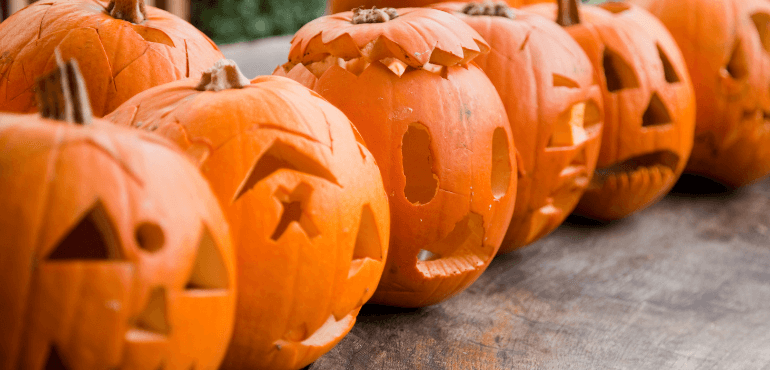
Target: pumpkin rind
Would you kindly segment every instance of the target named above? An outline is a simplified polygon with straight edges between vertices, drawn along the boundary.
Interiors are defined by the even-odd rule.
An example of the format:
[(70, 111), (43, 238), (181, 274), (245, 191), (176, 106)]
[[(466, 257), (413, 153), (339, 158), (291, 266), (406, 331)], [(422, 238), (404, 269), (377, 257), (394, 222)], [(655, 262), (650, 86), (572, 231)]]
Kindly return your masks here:
[(264, 75), (243, 88), (214, 91), (197, 91), (198, 81), (184, 80), (153, 88), (132, 98), (107, 118), (118, 124), (139, 127), (170, 138), (192, 157), (210, 183), (230, 223), (237, 250), (239, 293), (235, 333), (222, 368), (298, 369), (312, 362), (337, 344), (352, 327), (359, 309), (374, 293), (388, 253), (389, 212), (381, 178), (373, 157), (357, 138), (350, 122), (342, 113), (313, 92), (286, 78)]
[(171, 14), (153, 7), (146, 7), (148, 18), (139, 25), (111, 17), (106, 10), (107, 4), (94, 0), (54, 0), (36, 2), (11, 16), (0, 24), (0, 111), (27, 113), (36, 112), (33, 87), (34, 79), (54, 69), (54, 50), (58, 49), (65, 60), (76, 59), (84, 73), (94, 115), (101, 118), (130, 97), (148, 88), (187, 77), (198, 78), (200, 73), (222, 57), (216, 45), (193, 26)]
[(757, 180), (770, 173), (770, 75), (770, 49), (767, 44), (770, 34), (766, 24), (770, 18), (770, 5), (766, 1), (748, 0), (719, 0), (678, 2), (674, 1), (637, 1), (635, 3), (645, 8), (661, 20), (668, 29), (680, 47), (696, 89), (697, 116), (693, 151), (685, 171), (710, 177), (732, 187), (742, 186)]
[[(468, 50), (477, 45), (486, 46), (475, 31), (450, 14), (431, 9), (397, 9), (398, 17), (385, 23), (352, 25), (350, 12), (320, 18), (303, 27), (294, 37), (290, 62), (276, 69), (274, 74), (285, 75), (313, 89), (344, 112), (356, 126), (378, 163), (390, 201), (391, 219), (391, 249), (379, 287), (371, 302), (399, 306), (424, 306), (437, 303), (460, 292), (471, 284), (487, 267), (499, 247), (513, 210), (516, 188), (516, 168), (515, 151), (503, 105), (491, 82), (475, 64), (469, 62)], [(329, 47), (324, 48), (325, 59), (319, 61), (315, 53), (297, 52), (320, 38), (331, 43), (341, 35), (366, 45), (387, 35), (395, 50), (412, 50), (419, 42), (436, 46), (423, 51), (448, 55), (453, 50), (466, 50), (452, 61), (443, 58), (440, 64), (432, 57), (419, 60), (395, 54), (355, 54)], [(412, 23), (425, 37), (399, 32), (407, 22)]]
[[(327, 0), (328, 7), (332, 14), (348, 11), (358, 7), (369, 8), (373, 7), (382, 8), (391, 7), (396, 8), (419, 7), (424, 7), (433, 4), (443, 2), (440, 0)], [(553, 2), (553, 0), (505, 0), (505, 2), (512, 7), (517, 7), (544, 2)], [(487, 0), (472, 0), (480, 2)]]
[(455, 2), (436, 4), (434, 8), (450, 12), (474, 28), (490, 45), (492, 51), (473, 60), (490, 77), (505, 105), (519, 157), (518, 184), (515, 211), (498, 254), (506, 253), (529, 244), (555, 230), (572, 211), (588, 185), (598, 158), (603, 115), (601, 94), (591, 63), (581, 48), (564, 30), (546, 19), (519, 9), (509, 9), (511, 19), (500, 16), (472, 16), (462, 12), (469, 3)]
[[(643, 9), (626, 3), (606, 3), (601, 6), (581, 6), (579, 13), (580, 23), (565, 28), (585, 51), (601, 81), (605, 115), (601, 146), (596, 170), (590, 185), (576, 208), (576, 212), (596, 219), (609, 220), (622, 218), (651, 205), (661, 198), (671, 189), (683, 170), (692, 149), (695, 114), (694, 91), (684, 61), (676, 43), (660, 22)], [(523, 8), (556, 20), (556, 5), (540, 4)]]

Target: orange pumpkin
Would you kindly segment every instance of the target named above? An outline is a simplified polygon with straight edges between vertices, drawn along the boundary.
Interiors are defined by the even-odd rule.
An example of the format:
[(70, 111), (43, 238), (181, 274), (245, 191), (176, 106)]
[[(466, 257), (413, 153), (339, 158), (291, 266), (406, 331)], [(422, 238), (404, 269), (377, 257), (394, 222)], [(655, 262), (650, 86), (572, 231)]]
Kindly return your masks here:
[(55, 64), (54, 49), (58, 49), (65, 60), (75, 58), (83, 70), (94, 115), (101, 118), (133, 95), (154, 86), (187, 77), (197, 77), (222, 56), (215, 44), (193, 26), (173, 15), (162, 10), (144, 5), (144, 0), (113, 0), (108, 4), (92, 0), (52, 0), (36, 2), (11, 16), (0, 24), (0, 111), (30, 113), (36, 111), (34, 85), (35, 78), (52, 70)]
[[(86, 127), (52, 120), (58, 114), (88, 123), (88, 106), (53, 103), (65, 95), (78, 97), (87, 104), (85, 89), (77, 78), (67, 81), (72, 90), (62, 89), (60, 69), (39, 88), (47, 119), (38, 115), (0, 114), (0, 195), (4, 209), (0, 214), (0, 281), (4, 282), (0, 288), (0, 369), (161, 369), (216, 369), (223, 358), (232, 331), (236, 298), (234, 257), (227, 224), (209, 186), (189, 160), (170, 143), (152, 135), (116, 127), (98, 119)], [(68, 75), (76, 74), (72, 63), (65, 68)]]
[(600, 6), (581, 6), (574, 0), (561, 0), (557, 6), (545, 3), (524, 8), (559, 21), (585, 51), (601, 81), (605, 115), (601, 147), (596, 170), (589, 186), (575, 211), (593, 218), (608, 220), (618, 219), (649, 206), (665, 195), (674, 184), (683, 170), (692, 149), (695, 115), (694, 92), (684, 61), (676, 43), (660, 22), (641, 8), (624, 3), (614, 2), (605, 3)]
[(770, 2), (759, 0), (722, 0), (668, 1), (638, 0), (634, 1), (658, 17), (671, 33), (680, 46), (694, 83), (697, 87), (696, 92), (697, 113), (694, 148), (685, 171), (707, 176), (733, 187), (745, 185), (770, 174), (770, 74), (766, 71), (770, 62)]
[[(439, 3), (443, 0), (327, 0), (327, 6), (332, 14), (346, 11), (350, 11), (355, 8), (370, 8), (374, 7), (381, 8), (391, 7), (395, 8), (418, 7), (428, 6), (435, 3)], [(553, 2), (553, 0), (507, 0), (496, 2), (499, 3), (508, 4), (509, 6), (516, 7), (545, 2)], [(478, 2), (484, 2), (491, 3), (491, 1), (479, 0), (471, 0)]]
[(603, 114), (601, 93), (590, 61), (578, 44), (559, 26), (541, 16), (499, 5), (454, 2), (437, 4), (435, 8), (452, 13), (474, 28), (489, 44), (493, 52), (473, 59), (493, 82), (505, 105), (520, 158), (516, 204), (512, 220), (498, 254), (506, 253), (531, 243), (553, 231), (572, 211), (588, 185), (594, 170), (599, 152)]
[(235, 333), (222, 368), (297, 369), (310, 363), (336, 345), (353, 326), (359, 309), (373, 294), (381, 275), (388, 250), (389, 218), (387, 200), (375, 161), (344, 114), (313, 92), (286, 78), (270, 76), (260, 77), (249, 83), (232, 62), (223, 60), (203, 75), (202, 81), (184, 80), (150, 89), (132, 98), (108, 117), (116, 123), (143, 128), (170, 138), (195, 159), (214, 190), (231, 225), (236, 248), (240, 288)]
[[(400, 306), (424, 306), (440, 302), (469, 286), (486, 268), (498, 250), (513, 211), (516, 188), (516, 170), (515, 151), (505, 110), (493, 85), (480, 69), (469, 61), (489, 47), (474, 30), (452, 15), (433, 9), (409, 8), (347, 12), (319, 18), (305, 25), (294, 37), (288, 63), (276, 70), (312, 88), (345, 113), (357, 127), (378, 162), (390, 201), (392, 225), (390, 254), (380, 284), (371, 302)], [(365, 19), (386, 19), (384, 23), (368, 24)]]

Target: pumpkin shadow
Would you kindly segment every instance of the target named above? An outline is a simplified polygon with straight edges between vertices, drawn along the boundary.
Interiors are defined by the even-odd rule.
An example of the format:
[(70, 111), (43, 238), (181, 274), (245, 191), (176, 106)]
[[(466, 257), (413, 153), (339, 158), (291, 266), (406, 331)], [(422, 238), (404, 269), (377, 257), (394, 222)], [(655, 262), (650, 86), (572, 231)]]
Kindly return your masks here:
[(736, 189), (730, 187), (710, 178), (693, 174), (683, 174), (671, 190), (667, 197), (686, 199), (691, 198), (728, 198), (736, 194)]
[(369, 322), (386, 321), (392, 318), (396, 317), (415, 316), (424, 314), (424, 308), (409, 308), (397, 307), (373, 304), (365, 304), (359, 312), (357, 320), (361, 322)]

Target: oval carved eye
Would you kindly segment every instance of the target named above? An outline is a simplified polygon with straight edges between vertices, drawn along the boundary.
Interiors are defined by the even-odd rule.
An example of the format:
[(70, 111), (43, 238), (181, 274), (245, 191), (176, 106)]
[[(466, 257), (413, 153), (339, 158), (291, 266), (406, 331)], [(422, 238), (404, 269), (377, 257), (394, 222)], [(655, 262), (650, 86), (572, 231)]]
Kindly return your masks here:
[(427, 127), (419, 123), (412, 123), (409, 126), (402, 139), (402, 161), (404, 174), (406, 181), (404, 192), (407, 199), (412, 203), (416, 205), (428, 203), (433, 199), (438, 189), (438, 177), (435, 173), (433, 166), (434, 157), (431, 147), (431, 137)]

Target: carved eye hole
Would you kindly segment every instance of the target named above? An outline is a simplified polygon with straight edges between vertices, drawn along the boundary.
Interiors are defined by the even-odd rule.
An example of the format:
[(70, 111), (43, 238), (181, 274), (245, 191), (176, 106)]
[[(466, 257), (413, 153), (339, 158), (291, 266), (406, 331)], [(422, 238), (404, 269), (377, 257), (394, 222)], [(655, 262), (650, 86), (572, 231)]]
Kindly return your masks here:
[(742, 42), (739, 40), (737, 40), (733, 49), (730, 59), (725, 68), (728, 74), (734, 79), (742, 79), (748, 77), (748, 70), (747, 59), (742, 47)]
[(365, 204), (363, 208), (357, 234), (353, 256), (348, 275), (349, 279), (358, 272), (367, 258), (378, 261), (382, 261), (382, 246), (380, 242), (380, 238), (374, 214), (369, 204)]
[(113, 225), (102, 203), (98, 201), (92, 207), (60, 242), (48, 256), (47, 260), (115, 260), (120, 259), (120, 251)]
[(758, 32), (760, 40), (764, 49), (770, 53), (770, 15), (763, 13), (754, 13), (751, 17), (754, 24)]
[(575, 81), (563, 75), (557, 74), (558, 73), (554, 73), (552, 74), (553, 80), (553, 87), (558, 87), (579, 88), (579, 84)]
[(67, 370), (71, 368), (66, 365), (62, 358), (56, 345), (51, 345), (49, 351), (48, 357), (44, 366), (43, 369), (48, 370)]
[(512, 169), (512, 165), (510, 159), (509, 143), (507, 134), (502, 127), (497, 127), (493, 133), (492, 154), (492, 161), (491, 184), (493, 197), (496, 199), (502, 198), (507, 192), (511, 177)]
[(149, 222), (143, 222), (136, 228), (135, 237), (137, 244), (140, 248), (151, 253), (156, 252), (164, 246), (165, 241), (165, 237), (163, 232), (159, 225)]
[(658, 51), (663, 67), (665, 79), (668, 83), (675, 83), (680, 82), (680, 79), (668, 57), (659, 44), (657, 46)]
[(402, 139), (402, 161), (403, 169), (406, 181), (404, 192), (407, 200), (416, 205), (428, 203), (433, 199), (437, 191), (438, 185), (438, 176), (434, 173), (433, 166), (433, 154), (431, 148), (431, 138), (427, 127), (419, 123), (411, 123), (408, 128)]
[(603, 58), (603, 66), (607, 87), (610, 92), (615, 92), (622, 89), (634, 88), (639, 87), (639, 82), (633, 69), (619, 54), (605, 47)]
[(548, 148), (565, 147), (573, 146), (586, 140), (587, 136), (585, 129), (586, 102), (582, 102), (574, 105), (567, 111), (561, 114), (558, 118), (548, 144)]

